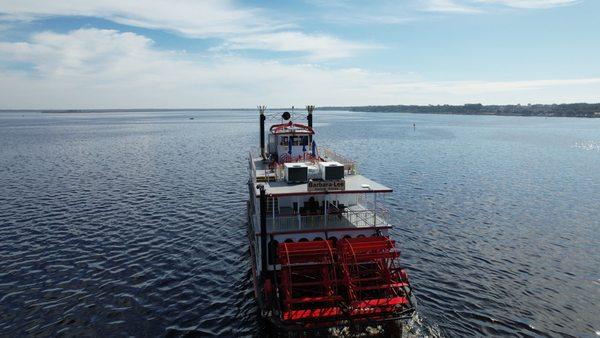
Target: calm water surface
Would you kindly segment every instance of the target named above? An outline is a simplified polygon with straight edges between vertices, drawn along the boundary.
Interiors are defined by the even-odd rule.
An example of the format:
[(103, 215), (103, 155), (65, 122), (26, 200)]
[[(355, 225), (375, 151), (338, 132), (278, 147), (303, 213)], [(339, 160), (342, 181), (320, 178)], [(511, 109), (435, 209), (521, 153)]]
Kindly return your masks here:
[[(257, 112), (191, 112), (72, 114), (0, 113), (0, 336), (261, 336), (250, 280), (250, 266), (245, 234), (246, 152), (258, 143)], [(318, 141), (358, 160), (361, 173), (396, 189), (386, 200), (396, 227), (392, 234), (399, 243), (419, 301), (419, 321), (413, 324), (416, 335), (465, 336), (557, 336), (598, 337), (600, 327), (600, 120), (557, 118), (419, 115), (384, 113), (318, 112), (315, 116)]]

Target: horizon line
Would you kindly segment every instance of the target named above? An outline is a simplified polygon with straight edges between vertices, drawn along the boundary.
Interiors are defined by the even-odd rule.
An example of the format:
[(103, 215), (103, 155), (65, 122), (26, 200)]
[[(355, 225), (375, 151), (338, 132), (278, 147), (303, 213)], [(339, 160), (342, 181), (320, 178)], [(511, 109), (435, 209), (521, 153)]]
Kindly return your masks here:
[[(225, 107), (203, 108), (196, 107), (178, 108), (170, 108), (161, 107), (157, 108), (36, 108), (23, 108), (19, 109), (1, 108), (0, 112), (79, 112), (110, 112), (118, 111), (122, 112), (135, 111), (192, 111), (229, 110), (255, 110), (255, 107)], [(421, 107), (438, 106), (466, 106), (471, 105), (494, 106), (513, 106), (544, 105), (548, 106), (557, 105), (575, 105), (582, 104), (591, 105), (600, 104), (600, 102), (572, 102), (568, 103), (521, 103), (499, 104), (468, 103), (458, 104), (377, 104), (355, 105), (331, 105), (315, 106), (315, 109), (342, 108), (373, 107), (406, 106), (417, 106)], [(283, 110), (287, 109), (304, 110), (306, 107), (300, 107), (290, 106), (288, 107), (280, 107), (266, 108), (270, 110)]]

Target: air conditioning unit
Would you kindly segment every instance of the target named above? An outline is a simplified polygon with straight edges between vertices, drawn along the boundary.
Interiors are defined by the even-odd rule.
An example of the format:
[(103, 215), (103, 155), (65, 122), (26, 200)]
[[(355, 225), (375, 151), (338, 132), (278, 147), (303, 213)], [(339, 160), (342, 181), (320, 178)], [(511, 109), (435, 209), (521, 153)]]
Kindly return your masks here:
[(285, 163), (285, 180), (290, 183), (304, 183), (308, 181), (308, 166), (303, 163)]
[(319, 162), (319, 166), (321, 174), (321, 178), (324, 180), (340, 180), (344, 178), (344, 165), (337, 162)]

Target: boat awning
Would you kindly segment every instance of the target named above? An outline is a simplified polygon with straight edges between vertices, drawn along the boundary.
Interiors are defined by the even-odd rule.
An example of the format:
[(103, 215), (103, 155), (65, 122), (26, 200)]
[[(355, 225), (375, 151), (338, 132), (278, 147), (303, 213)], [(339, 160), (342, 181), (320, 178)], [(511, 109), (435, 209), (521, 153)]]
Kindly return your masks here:
[[(264, 185), (266, 194), (273, 196), (284, 196), (307, 195), (334, 194), (382, 193), (390, 193), (394, 191), (390, 188), (385, 186), (367, 178), (361, 175), (349, 175), (344, 177), (345, 183), (345, 190), (325, 191), (308, 191), (307, 183), (295, 184), (289, 184), (284, 181), (257, 183)], [(256, 196), (260, 196), (260, 193), (256, 187)]]

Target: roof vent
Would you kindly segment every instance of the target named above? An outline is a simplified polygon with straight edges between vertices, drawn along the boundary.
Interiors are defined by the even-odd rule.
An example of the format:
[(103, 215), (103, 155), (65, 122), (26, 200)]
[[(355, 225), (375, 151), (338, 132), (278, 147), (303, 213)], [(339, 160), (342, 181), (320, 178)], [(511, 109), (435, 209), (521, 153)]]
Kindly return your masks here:
[(289, 183), (304, 183), (308, 181), (308, 166), (303, 163), (285, 163), (285, 180)]
[(345, 170), (343, 165), (337, 162), (320, 162), (319, 165), (321, 173), (322, 179), (327, 180), (340, 180), (344, 178), (344, 174)]

